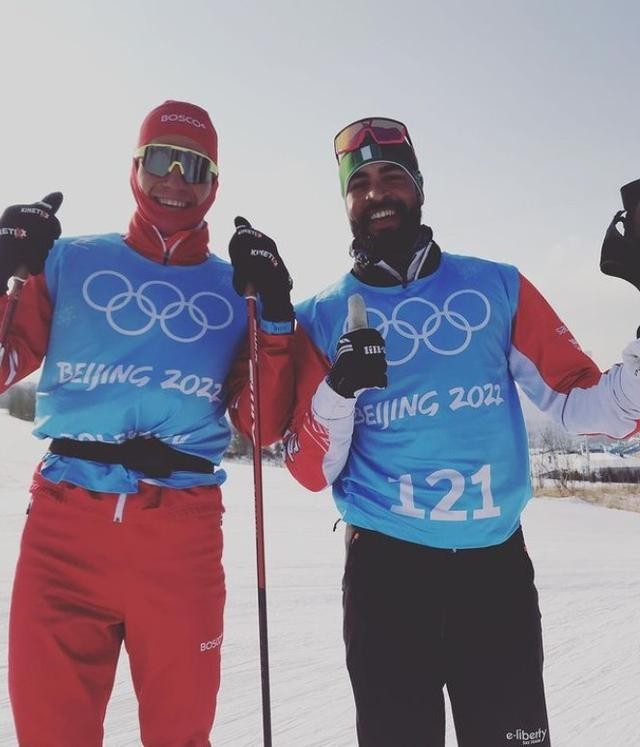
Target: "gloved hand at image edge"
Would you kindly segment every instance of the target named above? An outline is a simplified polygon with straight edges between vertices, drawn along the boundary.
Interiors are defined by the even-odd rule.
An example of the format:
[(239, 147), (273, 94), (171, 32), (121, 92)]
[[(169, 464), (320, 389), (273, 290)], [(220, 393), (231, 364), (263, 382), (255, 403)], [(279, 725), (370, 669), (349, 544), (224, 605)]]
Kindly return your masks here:
[(62, 203), (63, 196), (59, 191), (48, 195), (38, 202), (31, 204), (19, 204), (8, 207), (0, 218), (0, 293), (5, 293), (9, 279), (23, 269), (33, 276), (43, 272), (45, 261), (55, 241), (61, 234), (61, 226), (55, 214)]

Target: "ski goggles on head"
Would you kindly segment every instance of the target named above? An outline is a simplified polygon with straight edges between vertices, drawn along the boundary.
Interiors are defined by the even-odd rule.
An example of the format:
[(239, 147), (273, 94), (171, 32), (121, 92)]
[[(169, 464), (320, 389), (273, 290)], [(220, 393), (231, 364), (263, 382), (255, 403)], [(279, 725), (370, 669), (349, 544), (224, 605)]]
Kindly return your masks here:
[(134, 158), (140, 158), (144, 169), (152, 175), (160, 177), (166, 176), (177, 165), (185, 181), (190, 184), (200, 184), (211, 183), (218, 175), (218, 165), (205, 155), (191, 149), (175, 145), (168, 144), (152, 143), (138, 148), (134, 153)]
[(413, 148), (406, 126), (401, 122), (392, 119), (379, 117), (358, 120), (348, 125), (338, 132), (334, 139), (334, 150), (337, 160), (340, 161), (342, 155), (356, 150), (361, 147), (368, 135), (377, 145), (390, 145), (407, 143)]

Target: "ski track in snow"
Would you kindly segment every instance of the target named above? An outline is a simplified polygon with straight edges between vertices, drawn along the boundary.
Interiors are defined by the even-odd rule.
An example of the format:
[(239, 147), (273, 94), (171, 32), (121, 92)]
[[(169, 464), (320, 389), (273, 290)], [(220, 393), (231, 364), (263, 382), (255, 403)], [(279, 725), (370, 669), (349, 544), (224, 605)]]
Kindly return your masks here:
[[(535, 566), (545, 633), (545, 674), (553, 747), (638, 747), (640, 743), (640, 514), (601, 508), (572, 499), (554, 500), (541, 499), (530, 502), (523, 519), (527, 544)], [(264, 476), (269, 644), (273, 742), (276, 747), (354, 747), (354, 707), (343, 658), (340, 585), (343, 559), (343, 527), (332, 533), (336, 513), (328, 490), (314, 495), (297, 486), (284, 470), (265, 466)], [(262, 735), (252, 470), (250, 465), (227, 464), (229, 479), (224, 487), (225, 513), (225, 561), (228, 593), (223, 651), (223, 677), (213, 738), (214, 747), (260, 747)], [(16, 747), (6, 681), (7, 619), (11, 584), (24, 516), (31, 473), (44, 447), (30, 435), (30, 424), (17, 421), (0, 410), (0, 560), (0, 747)], [(105, 747), (139, 747), (137, 708), (129, 678), (127, 657), (123, 652), (105, 724)], [(448, 716), (447, 747), (456, 747), (455, 736)]]

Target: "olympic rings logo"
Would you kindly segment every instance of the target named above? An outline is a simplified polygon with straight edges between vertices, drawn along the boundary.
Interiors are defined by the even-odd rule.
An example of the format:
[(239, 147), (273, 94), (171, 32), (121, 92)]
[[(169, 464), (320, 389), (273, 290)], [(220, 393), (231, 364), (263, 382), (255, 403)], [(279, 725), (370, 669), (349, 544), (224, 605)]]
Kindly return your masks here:
[[(479, 291), (468, 289), (453, 292), (445, 301), (441, 310), (432, 302), (420, 297), (414, 297), (403, 300), (394, 309), (389, 320), (378, 308), (366, 307), (370, 326), (375, 327), (387, 342), (391, 331), (411, 343), (408, 354), (394, 360), (386, 358), (389, 366), (401, 365), (411, 360), (415, 356), (421, 341), (430, 350), (438, 355), (452, 356), (462, 353), (470, 344), (473, 333), (483, 329), (489, 322), (491, 310), (487, 297)], [(462, 312), (454, 310), (455, 300), (464, 297), (474, 296), (481, 300), (482, 308), (476, 319), (468, 319)], [(418, 328), (410, 322), (400, 318), (401, 312), (413, 304), (423, 305), (429, 313)], [(452, 346), (442, 347), (435, 343), (433, 338), (445, 323), (459, 332), (459, 340), (451, 340)], [(348, 328), (346, 321), (344, 331)], [(387, 355), (390, 348), (387, 344)]]
[[(123, 335), (134, 336), (145, 334), (157, 323), (168, 338), (177, 342), (190, 343), (202, 338), (208, 330), (220, 330), (230, 325), (233, 319), (233, 309), (228, 300), (219, 294), (207, 291), (197, 292), (188, 301), (181, 290), (174, 285), (165, 281), (146, 281), (136, 291), (126, 275), (110, 270), (103, 270), (91, 274), (85, 281), (82, 288), (83, 298), (90, 307), (104, 313), (111, 328)], [(112, 283), (105, 284), (105, 279), (108, 275), (114, 277), (122, 290), (113, 294), (105, 303), (99, 297), (101, 288), (112, 290)], [(186, 323), (196, 328), (194, 333), (189, 335), (181, 335), (170, 328), (170, 322), (182, 315), (182, 327)], [(212, 321), (202, 307), (202, 302), (212, 298), (219, 311)], [(134, 328), (122, 327), (123, 315), (130, 322), (141, 315), (141, 324)], [(157, 297), (162, 295), (163, 308), (159, 308), (160, 301), (151, 297), (155, 288)], [(168, 289), (171, 299), (167, 302), (165, 297)], [(117, 312), (123, 312), (120, 316), (121, 322), (116, 318)], [(189, 316), (183, 316), (186, 310)]]

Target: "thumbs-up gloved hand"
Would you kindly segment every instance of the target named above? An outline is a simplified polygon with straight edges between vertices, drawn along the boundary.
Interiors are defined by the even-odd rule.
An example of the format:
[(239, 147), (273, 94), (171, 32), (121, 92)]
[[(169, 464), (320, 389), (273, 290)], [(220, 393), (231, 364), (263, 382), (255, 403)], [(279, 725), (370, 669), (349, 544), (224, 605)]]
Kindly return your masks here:
[(336, 349), (336, 357), (326, 379), (328, 386), (341, 396), (347, 398), (357, 397), (361, 392), (369, 388), (387, 388), (385, 346), (384, 338), (377, 330), (369, 327), (365, 301), (360, 294), (354, 293), (348, 297), (347, 330), (338, 341)]
[(62, 203), (63, 194), (55, 191), (36, 203), (14, 205), (7, 208), (0, 218), (0, 293), (6, 293), (8, 279), (17, 274), (27, 274), (36, 275), (43, 271), (45, 260), (55, 241), (61, 235), (61, 226), (55, 214)]
[(348, 298), (349, 309), (347, 320), (347, 330), (338, 341), (336, 348), (336, 357), (327, 376), (327, 384), (342, 397), (354, 398), (366, 389), (384, 389), (387, 385), (387, 359), (385, 358), (384, 339), (378, 330), (368, 326), (367, 311), (363, 298), (358, 292)]
[(290, 291), (292, 287), (292, 280), (273, 240), (259, 231), (253, 229), (246, 219), (239, 216), (235, 220), (236, 230), (231, 239), (229, 246), (229, 254), (234, 269), (233, 280), (233, 287), (239, 295), (245, 295), (248, 286), (252, 286), (259, 295), (262, 303), (262, 317), (267, 320), (276, 322), (292, 320), (294, 315), (290, 299)]
[(328, 385), (337, 393), (346, 398), (356, 397), (361, 391), (371, 388), (387, 388), (387, 364), (385, 354), (385, 343), (382, 335), (374, 328), (360, 328), (345, 333), (338, 339), (336, 357), (326, 379)]

